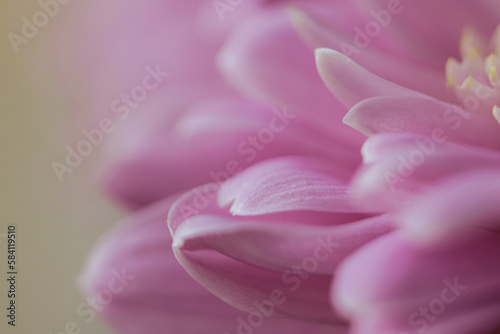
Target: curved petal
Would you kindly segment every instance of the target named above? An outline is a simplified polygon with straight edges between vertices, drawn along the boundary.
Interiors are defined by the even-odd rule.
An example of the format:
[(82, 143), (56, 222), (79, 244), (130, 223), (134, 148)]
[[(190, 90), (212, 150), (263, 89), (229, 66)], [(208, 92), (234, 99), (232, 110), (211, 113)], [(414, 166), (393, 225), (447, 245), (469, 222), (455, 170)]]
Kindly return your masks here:
[(295, 154), (303, 154), (332, 157), (354, 168), (360, 161), (357, 144), (347, 143), (341, 138), (335, 140), (320, 133), (305, 124), (287, 109), (270, 111), (241, 100), (229, 99), (207, 101), (200, 103), (185, 111), (182, 118), (178, 118), (172, 128), (168, 115), (156, 117), (139, 118), (134, 122), (127, 123), (128, 127), (118, 129), (105, 143), (103, 160), (100, 173), (106, 188), (116, 198), (134, 208), (140, 207), (176, 192), (181, 191), (209, 182), (221, 183), (241, 170), (255, 163), (274, 157)]
[[(294, 8), (288, 11), (293, 24), (300, 36), (313, 48), (329, 48), (341, 52), (365, 68), (382, 78), (413, 90), (421, 92), (442, 100), (450, 101), (456, 101), (455, 95), (448, 89), (444, 83), (445, 78), (444, 67), (438, 71), (426, 66), (412, 62), (385, 50), (381, 46), (371, 45), (379, 39), (372, 40), (369, 47), (359, 49), (352, 45), (351, 27), (347, 28), (339, 25), (343, 23), (341, 19), (333, 20), (329, 17), (339, 13), (333, 13), (314, 15)], [(344, 11), (339, 11), (343, 15)], [(348, 24), (353, 25), (352, 21)]]
[(442, 180), (467, 171), (488, 168), (500, 168), (500, 155), (495, 151), (486, 150), (476, 147), (467, 147), (445, 142), (443, 135), (429, 137), (407, 134), (380, 134), (369, 138), (363, 147), (364, 165), (355, 177), (353, 183), (356, 197), (363, 205), (380, 209), (392, 210), (397, 209), (414, 197)]
[(337, 127), (338, 121), (345, 112), (345, 108), (330, 94), (321, 81), (315, 68), (313, 52), (303, 44), (297, 36), (285, 12), (278, 8), (259, 15), (242, 23), (228, 39), (218, 56), (218, 65), (221, 71), (236, 88), (245, 95), (269, 105), (284, 105), (293, 112), (304, 116), (318, 128), (328, 132), (334, 131), (359, 143), (360, 137), (346, 128)]
[[(305, 332), (320, 334), (327, 330), (337, 333), (345, 333), (344, 328), (333, 328), (329, 326), (288, 319), (269, 319), (258, 314), (253, 316), (237, 310), (215, 297), (192, 279), (178, 263), (173, 255), (171, 247), (171, 239), (165, 220), (169, 208), (174, 198), (170, 198), (136, 213), (113, 229), (102, 239), (92, 255), (80, 279), (89, 304), (80, 306), (84, 314), (94, 315), (97, 311), (117, 332), (125, 334), (155, 334), (159, 333), (198, 334), (209, 332), (220, 333), (232, 333), (245, 330), (248, 326), (257, 333), (289, 332), (298, 334)], [(92, 304), (96, 311), (91, 309)]]
[(296, 273), (287, 278), (280, 272), (256, 268), (231, 259), (220, 254), (209, 250), (193, 252), (185, 252), (174, 248), (175, 256), (187, 272), (196, 280), (214, 294), (231, 305), (241, 310), (251, 313), (259, 310), (259, 305), (273, 303), (274, 309), (273, 316), (301, 319), (336, 326), (345, 326), (345, 322), (338, 319), (329, 306), (327, 295), (328, 288), (332, 278), (331, 275), (313, 275), (303, 280)]
[(222, 207), (230, 204), (230, 212), (234, 215), (257, 215), (278, 212), (298, 210), (311, 210), (329, 212), (360, 212), (353, 205), (346, 181), (350, 178), (353, 166), (337, 161), (304, 157), (285, 157), (264, 162), (238, 175), (222, 185), (218, 198), (219, 203)]
[(496, 123), (482, 117), (450, 104), (427, 97), (419, 96), (383, 96), (370, 98), (360, 102), (353, 107), (345, 117), (344, 122), (368, 136), (383, 132), (405, 132), (430, 136), (437, 130), (443, 133), (449, 141), (500, 149), (500, 126)]
[(498, 205), (500, 196), (500, 166), (496, 169), (481, 169), (454, 177), (439, 184), (418, 198), (411, 207), (402, 213), (403, 226), (408, 234), (415, 239), (426, 244), (431, 243), (442, 243), (452, 239), (451, 236), (466, 237), (471, 227), (500, 232), (500, 206)]
[[(338, 319), (325, 304), (325, 286), (332, 277), (335, 268), (342, 259), (364, 243), (390, 231), (394, 228), (392, 219), (386, 215), (367, 219), (369, 215), (347, 213), (306, 211), (298, 210), (282, 212), (263, 211), (267, 214), (244, 216), (231, 216), (227, 209), (219, 207), (216, 201), (217, 189), (206, 185), (193, 190), (183, 195), (173, 206), (169, 214), (168, 221), (174, 240), (174, 250), (179, 261), (194, 278), (212, 292), (235, 307), (252, 312), (255, 308), (255, 299), (261, 300), (273, 293), (273, 289), (277, 289), (286, 294), (287, 302), (275, 309), (282, 315), (339, 324)], [(311, 161), (299, 159), (303, 169)], [(311, 165), (312, 169), (324, 169), (325, 165)], [(224, 190), (230, 199), (230, 190), (234, 187), (230, 186)], [(291, 161), (287, 158), (277, 162), (286, 163)], [(300, 198), (302, 194), (298, 192), (295, 196)], [(280, 164), (265, 164), (276, 167)], [(309, 266), (313, 260), (313, 269)], [(336, 207), (334, 200), (331, 207)], [(301, 265), (308, 269), (301, 269)]]
[(338, 270), (338, 279), (333, 283), (332, 300), (341, 312), (351, 319), (353, 324), (352, 333), (360, 334), (377, 333), (406, 333), (423, 332), (431, 334), (455, 333), (459, 334), (482, 333), (496, 333), (500, 328), (500, 320), (498, 316), (500, 309), (500, 233), (471, 230), (468, 239), (445, 246), (423, 247), (414, 245), (397, 232), (383, 237), (369, 244), (344, 262)]
[[(217, 80), (222, 82), (214, 63), (215, 54), (222, 44), (227, 31), (222, 31), (216, 35), (210, 27), (197, 26), (207, 24), (201, 19), (209, 13), (215, 14), (212, 7), (204, 1), (179, 2), (174, 0), (147, 0), (140, 3), (133, 2), (127, 3), (115, 0), (106, 0), (97, 2), (82, 2), (69, 7), (62, 24), (66, 28), (57, 30), (57, 52), (53, 53), (64, 84), (64, 89), (69, 88), (77, 108), (83, 109), (85, 117), (94, 112), (96, 120), (110, 114), (110, 104), (123, 93), (129, 93), (132, 88), (142, 83), (148, 66), (154, 68), (158, 66), (170, 74), (158, 89), (168, 92), (169, 88), (182, 84)], [(220, 27), (220, 20), (211, 24)], [(208, 30), (213, 34), (204, 35)], [(186, 62), (186, 57), (192, 61)]]
[(173, 235), (174, 241), (174, 247), (184, 252), (189, 251), (199, 251), (205, 248), (211, 248), (222, 254), (247, 264), (258, 267), (283, 272), (285, 280), (290, 277), (289, 273), (295, 269), (303, 271), (307, 275), (330, 275), (334, 273), (339, 263), (364, 244), (394, 229), (394, 223), (391, 215), (383, 215), (343, 224), (330, 226), (319, 226), (267, 220), (260, 221), (252, 220), (243, 220), (236, 217), (231, 218), (212, 215), (200, 215), (188, 219), (178, 226)]
[(341, 53), (334, 50), (321, 48), (316, 50), (316, 61), (318, 72), (326, 85), (334, 96), (348, 108), (352, 108), (355, 104), (371, 97), (384, 96), (424, 96), (424, 95), (412, 90), (403, 87), (379, 77), (357, 64), (349, 58)]
[(494, 6), (495, 0), (466, 0), (458, 2), (451, 0), (434, 1), (430, 0), (417, 1), (396, 1), (390, 2), (379, 0), (356, 0), (360, 10), (364, 14), (365, 22), (380, 22), (373, 13), (378, 13), (392, 9), (394, 14), (390, 16), (390, 20), (376, 37), (392, 41), (386, 44), (389, 50), (414, 60), (429, 67), (441, 70), (449, 57), (458, 55), (458, 44), (465, 25), (473, 26), (487, 36), (493, 32), (498, 23), (499, 12), (491, 10), (490, 6)]

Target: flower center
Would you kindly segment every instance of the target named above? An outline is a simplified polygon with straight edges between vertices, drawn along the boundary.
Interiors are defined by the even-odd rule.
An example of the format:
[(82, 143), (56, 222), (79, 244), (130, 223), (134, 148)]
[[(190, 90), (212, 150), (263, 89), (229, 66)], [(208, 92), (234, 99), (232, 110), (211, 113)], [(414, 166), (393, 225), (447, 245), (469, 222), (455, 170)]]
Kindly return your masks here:
[(483, 35), (473, 28), (469, 27), (465, 28), (460, 43), (460, 53), (462, 58), (461, 62), (453, 58), (449, 58), (446, 65), (446, 72), (448, 85), (455, 93), (458, 98), (463, 104), (467, 111), (483, 114), (488, 117), (493, 116), (500, 124), (500, 108), (496, 106), (500, 105), (500, 27), (499, 25), (491, 40), (487, 40)]

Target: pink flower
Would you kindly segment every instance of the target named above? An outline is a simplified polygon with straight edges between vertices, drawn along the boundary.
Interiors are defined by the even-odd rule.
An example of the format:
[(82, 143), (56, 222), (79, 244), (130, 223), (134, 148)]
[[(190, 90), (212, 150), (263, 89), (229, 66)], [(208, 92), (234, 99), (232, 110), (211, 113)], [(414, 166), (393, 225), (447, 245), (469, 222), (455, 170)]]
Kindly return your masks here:
[[(497, 98), (496, 56), (481, 59), (487, 49), (480, 36), (492, 33), (498, 21), (499, 5), (493, 1), (430, 1), (410, 2), (362, 0), (341, 3), (325, 1), (294, 1), (290, 8), (287, 1), (247, 2), (247, 11), (223, 28), (208, 14), (206, 1), (186, 4), (167, 0), (125, 5), (111, 0), (90, 8), (89, 18), (106, 11), (121, 11), (111, 21), (106, 13), (98, 30), (107, 32), (95, 41), (83, 33), (81, 50), (91, 50), (91, 56), (75, 53), (86, 65), (82, 75), (92, 98), (89, 104), (101, 117), (112, 99), (142, 78), (144, 66), (159, 64), (170, 73), (166, 84), (150, 94), (133, 119), (106, 144), (113, 157), (105, 168), (105, 184), (113, 196), (139, 211), (101, 241), (81, 280), (88, 295), (96, 295), (105, 318), (122, 333), (191, 332), (269, 332), (274, 331), (380, 333), (487, 333), (499, 330), (499, 258), (498, 210), (493, 199), (498, 193), (497, 182), (486, 183), (498, 175), (500, 132), (491, 111)], [(276, 106), (285, 106), (292, 117), (287, 128), (246, 161), (245, 165), (232, 163), (242, 157), (237, 146), (282, 117), (269, 112)], [(481, 100), (475, 114), (451, 104), (486, 85), (484, 66), (494, 93)], [(415, 147), (428, 155), (399, 182), (383, 177), (389, 171), (397, 177), (401, 154), (411, 154)], [(370, 138), (363, 148), (364, 166), (354, 180), (354, 191), (348, 184), (358, 166), (359, 135), (340, 125), (340, 118), (348, 108), (344, 122)], [(130, 280), (123, 289), (104, 299), (119, 270), (128, 270)], [(445, 66), (448, 56), (458, 56), (456, 44), (466, 21), (474, 27), (461, 42), (463, 65), (451, 61)], [(109, 70), (109, 75), (101, 76), (106, 90), (94, 92), (94, 74)], [(102, 57), (92, 43), (110, 50)], [(472, 190), (479, 194), (471, 200), (463, 195)], [(313, 51), (317, 47), (316, 58), (319, 77), (316, 72)], [(446, 76), (455, 93), (446, 88)], [(170, 20), (159, 14), (168, 11)], [(133, 20), (140, 30), (128, 25)]]

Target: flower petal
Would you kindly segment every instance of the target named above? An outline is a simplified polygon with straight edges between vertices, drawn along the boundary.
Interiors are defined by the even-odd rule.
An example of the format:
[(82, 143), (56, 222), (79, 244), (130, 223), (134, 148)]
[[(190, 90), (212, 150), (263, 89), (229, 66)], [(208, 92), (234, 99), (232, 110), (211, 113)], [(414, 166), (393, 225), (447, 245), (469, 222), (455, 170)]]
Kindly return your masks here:
[[(236, 261), (211, 251), (184, 252), (174, 248), (176, 257), (187, 272), (196, 280), (217, 296), (231, 305), (239, 309), (250, 313), (258, 310), (258, 305), (275, 298), (283, 302), (275, 303), (273, 316), (301, 319), (336, 326), (345, 326), (345, 322), (338, 319), (330, 308), (326, 295), (332, 277), (328, 275), (314, 275), (303, 281), (297, 275), (283, 278), (283, 273), (252, 267)], [(295, 291), (291, 290), (294, 286), (293, 282), (300, 282), (300, 286)]]
[(450, 236), (465, 238), (471, 227), (500, 232), (500, 206), (498, 205), (500, 196), (500, 166), (496, 169), (480, 169), (453, 177), (442, 182), (415, 200), (413, 205), (402, 213), (405, 230), (414, 239), (424, 243), (442, 243), (454, 238)]
[(267, 161), (245, 171), (222, 185), (219, 195), (219, 205), (224, 206), (231, 204), (230, 212), (234, 215), (257, 215), (276, 212), (299, 210), (311, 210), (329, 212), (360, 212), (353, 205), (346, 181), (350, 178), (354, 166), (329, 160), (304, 157), (287, 157)]
[[(389, 2), (381, 0), (355, 0), (359, 7), (360, 12), (364, 14), (365, 22), (383, 22), (382, 11), (394, 10), (388, 23), (384, 22), (386, 26), (381, 27), (380, 32), (376, 37), (390, 41), (392, 43), (386, 43), (388, 50), (406, 57), (426, 66), (441, 70), (448, 57), (458, 55), (458, 43), (465, 25), (471, 25), (487, 36), (493, 32), (498, 23), (498, 11), (492, 11), (490, 6), (494, 6), (495, 0), (465, 0), (458, 3), (452, 0), (408, 2), (395, 1)], [(364, 30), (366, 26), (359, 27)]]
[(299, 115), (303, 115), (316, 127), (328, 132), (342, 133), (353, 141), (360, 142), (358, 135), (346, 128), (338, 127), (339, 122), (346, 109), (329, 93), (319, 77), (315, 68), (313, 51), (306, 47), (297, 36), (286, 14), (282, 9), (278, 8), (259, 15), (242, 23), (229, 38), (219, 54), (218, 59), (218, 65), (221, 71), (236, 88), (244, 95), (268, 105), (283, 105)]
[(372, 97), (383, 96), (422, 96), (422, 94), (403, 87), (376, 76), (341, 53), (334, 50), (321, 48), (316, 50), (316, 62), (318, 71), (322, 79), (333, 95), (347, 107), (351, 108), (359, 102)]
[[(138, 212), (114, 228), (102, 239), (92, 255), (80, 279), (80, 283), (89, 299), (104, 318), (117, 332), (125, 334), (155, 334), (159, 333), (196, 334), (209, 332), (218, 333), (233, 333), (248, 325), (250, 315), (235, 309), (214, 296), (190, 277), (178, 263), (173, 255), (171, 245), (172, 241), (165, 220), (168, 209), (175, 198), (169, 198)], [(329, 326), (288, 319), (270, 319), (262, 316), (263, 320), (256, 333), (269, 334), (279, 332), (289, 332), (297, 334), (307, 332), (318, 334), (328, 330), (338, 333), (346, 333), (343, 327), (333, 328)], [(82, 305), (82, 313), (91, 308), (90, 304)]]
[[(172, 127), (169, 115), (154, 117), (139, 117), (128, 123), (127, 127), (118, 129), (104, 144), (104, 158), (100, 168), (101, 178), (107, 190), (116, 198), (133, 208), (144, 206), (171, 194), (210, 182), (221, 182), (254, 163), (278, 156), (301, 154), (340, 157), (352, 166), (360, 162), (357, 144), (349, 143), (341, 138), (337, 140), (331, 139), (337, 135), (327, 136), (306, 125), (286, 110), (277, 110), (271, 111), (242, 100), (225, 98), (209, 100), (195, 105), (184, 112), (183, 117), (177, 119)], [(323, 144), (330, 141), (330, 145)]]
[(455, 333), (459, 334), (482, 333), (497, 333), (500, 328), (500, 320), (498, 316), (500, 309), (500, 234), (476, 230), (471, 230), (468, 239), (461, 242), (431, 247), (423, 247), (411, 244), (401, 233), (392, 233), (369, 244), (344, 262), (338, 270), (338, 278), (334, 283), (332, 291), (332, 300), (341, 312), (350, 318), (353, 324), (352, 333), (360, 334), (377, 333), (412, 333), (417, 331), (432, 334)]
[[(325, 288), (339, 262), (346, 256), (368, 241), (393, 229), (393, 220), (388, 216), (381, 216), (370, 218), (369, 214), (305, 211), (298, 210), (247, 216), (232, 216), (227, 209), (219, 207), (216, 200), (217, 185), (213, 184), (194, 189), (180, 197), (173, 206), (169, 214), (168, 223), (174, 239), (174, 250), (179, 261), (197, 281), (218, 296), (235, 307), (250, 312), (255, 309), (255, 301), (267, 298), (275, 288), (286, 293), (288, 302), (276, 308), (278, 314), (312, 320), (339, 324), (338, 319), (325, 304)], [(304, 271), (300, 266), (308, 266), (309, 261), (315, 261), (314, 268)], [(308, 165), (303, 162), (303, 168)], [(300, 192), (295, 195), (300, 198)]]
[(419, 134), (430, 136), (437, 130), (442, 131), (449, 141), (500, 149), (500, 128), (497, 124), (482, 117), (450, 104), (427, 97), (419, 96), (384, 96), (367, 99), (355, 105), (345, 117), (344, 122), (368, 136), (378, 133), (391, 132), (403, 132)]
[(391, 215), (383, 215), (339, 225), (325, 226), (310, 225), (268, 220), (264, 218), (260, 221), (245, 219), (223, 217), (214, 215), (199, 215), (186, 220), (174, 231), (174, 246), (182, 251), (198, 251), (205, 248), (211, 248), (220, 253), (242, 262), (253, 266), (288, 273), (295, 268), (299, 268), (306, 273), (313, 275), (330, 275), (334, 273), (339, 263), (364, 244), (394, 229), (394, 223)]
[[(293, 24), (301, 37), (311, 46), (315, 49), (320, 48), (329, 48), (341, 52), (365, 68), (382, 78), (413, 90), (421, 92), (442, 100), (450, 101), (456, 101), (456, 97), (443, 83), (445, 75), (444, 68), (437, 70), (405, 59), (400, 56), (384, 50), (382, 46), (370, 44), (368, 48), (358, 49), (352, 45), (351, 27), (354, 23), (349, 21), (349, 27), (344, 27), (341, 19), (332, 20), (329, 16), (345, 15), (346, 10), (343, 9), (337, 13), (331, 13), (316, 15), (293, 8), (289, 12)], [(370, 41), (374, 43), (378, 39)]]
[(354, 179), (353, 186), (357, 200), (369, 208), (375, 208), (389, 210), (397, 209), (422, 192), (444, 179), (470, 170), (488, 168), (500, 168), (500, 157), (497, 152), (474, 147), (461, 146), (443, 141), (443, 135), (430, 137), (407, 134), (378, 134), (368, 139), (363, 148), (364, 164)]

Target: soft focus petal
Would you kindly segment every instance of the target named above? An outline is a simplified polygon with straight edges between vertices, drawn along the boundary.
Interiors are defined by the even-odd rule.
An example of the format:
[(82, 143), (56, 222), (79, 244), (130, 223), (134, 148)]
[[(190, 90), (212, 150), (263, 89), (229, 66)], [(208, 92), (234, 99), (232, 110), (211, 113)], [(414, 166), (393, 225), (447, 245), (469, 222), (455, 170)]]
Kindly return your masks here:
[(144, 118), (140, 116), (123, 128), (117, 130), (104, 146), (104, 159), (101, 166), (101, 176), (107, 190), (116, 198), (133, 208), (141, 207), (176, 192), (185, 190), (209, 182), (222, 182), (241, 170), (257, 162), (277, 156), (303, 154), (329, 157), (353, 169), (360, 162), (360, 158), (357, 144), (349, 143), (336, 135), (326, 136), (307, 125), (295, 114), (290, 113), (287, 109), (276, 109), (272, 111), (254, 105), (243, 100), (221, 99), (199, 103), (186, 111), (172, 126), (169, 115)]
[(321, 129), (340, 134), (354, 142), (360, 142), (360, 137), (349, 129), (336, 126), (343, 115), (345, 110), (324, 86), (316, 71), (313, 52), (302, 43), (296, 34), (284, 10), (275, 10), (258, 16), (243, 23), (230, 37), (219, 54), (218, 63), (220, 70), (237, 89), (245, 95), (269, 105), (283, 105), (307, 119), (316, 126)]
[(471, 227), (500, 232), (500, 208), (499, 204), (500, 192), (500, 166), (496, 169), (481, 169), (465, 174), (459, 175), (439, 184), (416, 200), (413, 205), (402, 213), (405, 230), (413, 238), (425, 243), (442, 243), (448, 241), (451, 236), (457, 235), (461, 237), (466, 237)]
[[(494, 0), (466, 0), (458, 2), (451, 0), (394, 1), (390, 2), (379, 0), (355, 0), (359, 6), (360, 12), (364, 14), (366, 24), (376, 20), (374, 12), (379, 14), (383, 11), (394, 10), (390, 20), (376, 37), (391, 41), (385, 45), (391, 51), (430, 67), (441, 70), (448, 57), (459, 55), (457, 46), (464, 26), (468, 25), (476, 27), (479, 31), (486, 35), (492, 34), (498, 22), (499, 12)], [(494, 6), (496, 10), (490, 10)]]
[(425, 332), (431, 334), (445, 334), (449, 333), (466, 334), (481, 333), (490, 334), (497, 333), (500, 328), (500, 249), (500, 234), (490, 232), (470, 230), (468, 240), (446, 246), (422, 247), (411, 244), (400, 234), (396, 233), (383, 237), (366, 246), (341, 265), (333, 290), (333, 301), (340, 311), (353, 321), (352, 334)]
[[(370, 45), (370, 47), (362, 49), (352, 48), (352, 33), (350, 28), (339, 27), (343, 24), (341, 17), (331, 20), (330, 16), (341, 15), (342, 11), (338, 13), (330, 13), (326, 18), (324, 13), (315, 15), (294, 8), (289, 10), (289, 14), (296, 30), (305, 41), (313, 48), (327, 48), (336, 50), (343, 53), (362, 66), (380, 77), (400, 85), (429, 95), (433, 97), (450, 101), (455, 101), (455, 95), (449, 91), (444, 83), (444, 68), (438, 71), (420, 64), (417, 64), (386, 51), (379, 46)], [(355, 25), (351, 20), (348, 25)], [(379, 40), (375, 38), (372, 42)]]
[(184, 2), (168, 0), (150, 0), (124, 3), (118, 0), (84, 1), (67, 8), (71, 11), (64, 16), (69, 22), (62, 23), (69, 28), (57, 32), (60, 48), (56, 57), (59, 69), (66, 84), (64, 88), (71, 88), (70, 92), (76, 107), (84, 110), (87, 117), (91, 112), (98, 118), (111, 114), (110, 107), (112, 101), (141, 83), (147, 67), (158, 67), (171, 74), (159, 88), (167, 93), (169, 88), (192, 82), (219, 81), (213, 59), (227, 32), (217, 34), (205, 35), (208, 29), (203, 29), (203, 17), (208, 10), (213, 14), (213, 7), (199, 0)]

